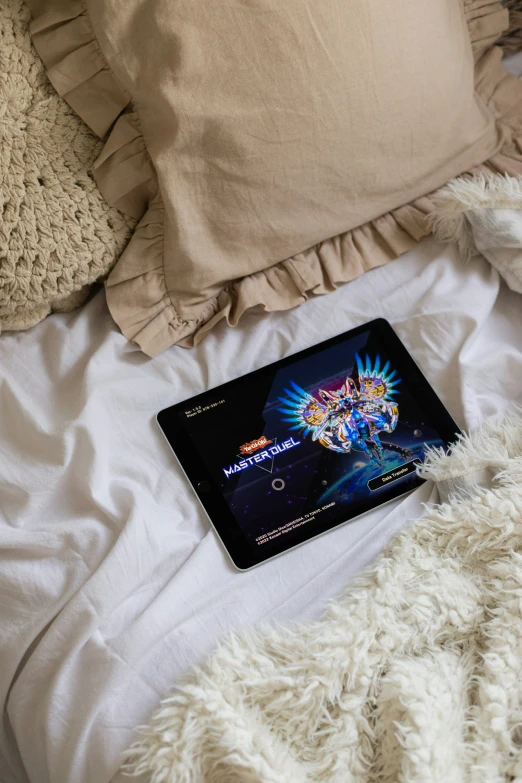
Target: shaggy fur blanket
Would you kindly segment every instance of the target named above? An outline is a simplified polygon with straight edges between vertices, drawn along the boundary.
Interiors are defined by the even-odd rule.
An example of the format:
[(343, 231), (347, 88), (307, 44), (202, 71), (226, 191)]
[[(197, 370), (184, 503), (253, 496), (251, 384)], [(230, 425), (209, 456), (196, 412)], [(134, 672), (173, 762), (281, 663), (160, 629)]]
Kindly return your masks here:
[(456, 178), (437, 193), (436, 207), (429, 217), (430, 226), (436, 238), (444, 242), (455, 242), (461, 254), (468, 259), (481, 254), (498, 271), (512, 290), (522, 293), (522, 179), (498, 174), (479, 174), (472, 177)]
[(522, 780), (522, 417), (510, 416), (500, 425), (491, 424), (457, 444), (450, 455), (432, 451), (425, 467), (425, 475), (436, 480), (447, 502), (427, 510), (425, 515), (397, 536), (377, 561), (349, 586), (320, 621), (304, 626), (255, 631), (229, 639), (166, 700), (129, 753), (127, 770), (158, 783), (330, 783), (453, 782), (491, 783)]

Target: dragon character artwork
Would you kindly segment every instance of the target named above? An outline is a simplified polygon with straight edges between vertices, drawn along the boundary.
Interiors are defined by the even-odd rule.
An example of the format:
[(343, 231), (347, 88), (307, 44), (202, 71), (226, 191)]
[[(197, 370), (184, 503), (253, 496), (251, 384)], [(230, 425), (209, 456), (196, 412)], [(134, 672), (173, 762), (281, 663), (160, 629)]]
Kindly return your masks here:
[(341, 388), (335, 391), (319, 390), (320, 401), (291, 381), (292, 390), (284, 389), (287, 397), (278, 399), (285, 406), (277, 409), (284, 415), (283, 420), (293, 425), (290, 430), (302, 430), (305, 436), (311, 434), (313, 439), (326, 448), (337, 452), (348, 453), (353, 450), (362, 451), (369, 460), (382, 464), (384, 449), (397, 452), (404, 457), (410, 456), (410, 451), (392, 443), (382, 442), (379, 437), (380, 432), (392, 433), (398, 424), (398, 405), (394, 398), (398, 393), (397, 387), (401, 380), (396, 377), (396, 371), (390, 371), (390, 363), (386, 362), (381, 370), (381, 358), (377, 355), (374, 365), (366, 354), (365, 362), (356, 354), (358, 378), (347, 377)]

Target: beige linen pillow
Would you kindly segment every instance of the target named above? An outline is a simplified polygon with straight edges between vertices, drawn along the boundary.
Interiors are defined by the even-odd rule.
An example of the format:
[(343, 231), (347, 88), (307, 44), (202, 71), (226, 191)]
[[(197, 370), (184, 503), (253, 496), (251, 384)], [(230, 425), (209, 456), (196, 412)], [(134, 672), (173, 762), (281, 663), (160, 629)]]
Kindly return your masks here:
[(303, 0), (74, 0), (28, 0), (33, 13), (32, 37), (56, 89), (107, 143), (94, 168), (97, 181), (108, 202), (141, 221), (106, 285), (109, 308), (124, 334), (152, 356), (174, 343), (190, 346), (223, 317), (233, 326), (247, 308), (287, 309), (398, 256), (428, 231), (425, 218), (433, 206), (429, 194), (453, 177), (485, 163), (512, 174), (522, 171), (519, 147), (521, 84), (505, 73), (493, 44), (508, 23), (508, 14), (497, 0), (330, 0), (313, 4)]

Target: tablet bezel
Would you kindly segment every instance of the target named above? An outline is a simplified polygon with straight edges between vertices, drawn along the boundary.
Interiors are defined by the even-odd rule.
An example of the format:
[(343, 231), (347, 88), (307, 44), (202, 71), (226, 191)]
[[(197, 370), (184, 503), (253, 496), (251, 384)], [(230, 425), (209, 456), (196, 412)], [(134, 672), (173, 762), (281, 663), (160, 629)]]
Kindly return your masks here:
[(413, 394), (422, 395), (422, 408), (435, 424), (439, 436), (447, 447), (459, 434), (460, 430), (388, 321), (381, 318), (369, 322), (308, 348), (168, 407), (158, 413), (157, 422), (224, 547), (236, 568), (240, 570), (247, 570), (311, 540), (370, 511), (414, 490), (425, 481), (416, 475), (414, 483), (406, 488), (402, 482), (390, 487), (384, 499), (370, 496), (367, 504), (350, 515), (349, 505), (343, 506), (342, 519), (332, 520), (319, 532), (312, 533), (297, 542), (280, 539), (281, 547), (276, 551), (254, 550), (242, 532), (219, 487), (215, 483), (178, 415), (186, 410), (188, 405), (203, 405), (208, 397), (215, 397), (217, 391), (223, 391), (223, 396), (241, 387), (248, 379), (249, 383), (264, 376), (273, 375), (280, 369), (293, 363), (307, 358), (366, 331), (378, 331), (386, 355), (390, 357)]

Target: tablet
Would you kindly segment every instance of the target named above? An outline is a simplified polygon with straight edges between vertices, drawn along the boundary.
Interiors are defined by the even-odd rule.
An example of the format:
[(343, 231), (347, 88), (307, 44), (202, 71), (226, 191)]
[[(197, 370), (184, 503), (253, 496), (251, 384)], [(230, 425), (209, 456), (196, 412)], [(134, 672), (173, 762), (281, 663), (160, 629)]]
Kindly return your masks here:
[(428, 447), (447, 447), (460, 431), (388, 322), (380, 318), (159, 412), (157, 419), (160, 426), (234, 565), (241, 570), (251, 568), (418, 487), (423, 481), (416, 473)]

